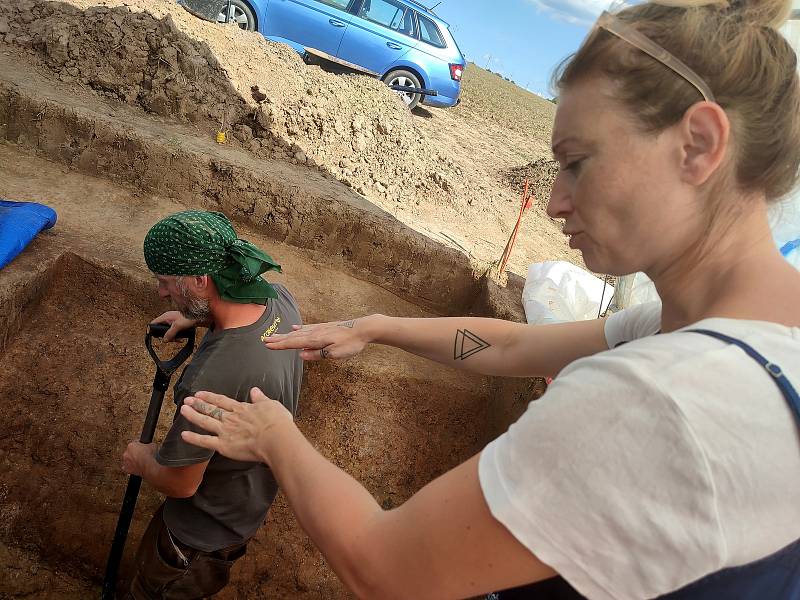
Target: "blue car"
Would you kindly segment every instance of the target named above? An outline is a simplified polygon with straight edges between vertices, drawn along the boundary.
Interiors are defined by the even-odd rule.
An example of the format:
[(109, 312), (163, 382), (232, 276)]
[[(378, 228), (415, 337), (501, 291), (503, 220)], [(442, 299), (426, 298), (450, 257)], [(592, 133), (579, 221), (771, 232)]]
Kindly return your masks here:
[[(305, 56), (312, 55), (376, 76), (395, 89), (411, 109), (421, 102), (429, 106), (450, 107), (459, 103), (465, 60), (446, 23), (427, 8), (414, 0), (231, 0), (228, 17), (244, 29), (258, 31), (270, 40), (286, 43)], [(191, 10), (192, 0), (183, 0), (182, 4)], [(226, 16), (224, 7), (217, 20), (225, 21)]]

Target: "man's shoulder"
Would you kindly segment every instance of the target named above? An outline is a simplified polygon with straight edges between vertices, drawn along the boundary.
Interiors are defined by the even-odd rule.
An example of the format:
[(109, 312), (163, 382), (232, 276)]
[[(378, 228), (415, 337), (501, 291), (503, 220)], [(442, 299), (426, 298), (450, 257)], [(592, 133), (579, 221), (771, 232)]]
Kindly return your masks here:
[(286, 303), (296, 309), (297, 309), (297, 302), (294, 296), (287, 287), (282, 284), (278, 283), (272, 283), (271, 285), (278, 295), (277, 299), (279, 303)]
[(288, 333), (292, 331), (292, 325), (303, 325), (300, 309), (295, 298), (289, 290), (283, 284), (272, 284), (278, 296), (273, 302), (272, 319), (267, 325), (271, 326), (265, 331), (266, 337), (274, 333)]
[(286, 358), (283, 353), (277, 353), (266, 348), (264, 342), (270, 336), (276, 333), (289, 333), (293, 324), (300, 324), (299, 312), (293, 306), (278, 304), (253, 326), (247, 327), (245, 331), (239, 331), (217, 337), (200, 349), (192, 360), (198, 367), (194, 381), (221, 381), (229, 380), (242, 381), (250, 375), (261, 375), (266, 369), (278, 367)]

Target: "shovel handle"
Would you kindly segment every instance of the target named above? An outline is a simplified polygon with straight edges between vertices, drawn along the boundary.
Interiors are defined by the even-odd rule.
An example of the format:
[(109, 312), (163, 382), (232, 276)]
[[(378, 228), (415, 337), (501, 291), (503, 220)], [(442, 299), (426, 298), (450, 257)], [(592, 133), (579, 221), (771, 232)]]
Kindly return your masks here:
[(145, 345), (148, 351), (158, 368), (154, 387), (166, 391), (170, 377), (175, 371), (193, 352), (195, 339), (195, 328), (190, 328), (182, 331), (175, 337), (186, 339), (185, 344), (177, 354), (168, 360), (162, 360), (155, 351), (152, 345), (152, 338), (162, 338), (170, 326), (166, 324), (150, 324), (145, 337)]
[(117, 581), (119, 568), (123, 555), (125, 544), (137, 501), (142, 479), (137, 476), (130, 476), (124, 497), (106, 567), (102, 589), (101, 600), (114, 600), (116, 596)]
[[(170, 327), (170, 325), (166, 323), (152, 323), (148, 325), (148, 332), (152, 338), (163, 338), (166, 334)], [(189, 339), (191, 329), (185, 329), (180, 331), (176, 334), (175, 339)]]

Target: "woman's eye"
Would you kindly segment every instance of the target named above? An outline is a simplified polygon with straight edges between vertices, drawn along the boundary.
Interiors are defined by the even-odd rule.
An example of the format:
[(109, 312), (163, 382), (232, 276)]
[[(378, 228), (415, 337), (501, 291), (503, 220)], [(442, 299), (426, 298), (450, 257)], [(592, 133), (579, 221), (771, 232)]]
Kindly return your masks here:
[(571, 172), (576, 173), (580, 171), (581, 164), (584, 159), (579, 159), (569, 163), (564, 166), (563, 170)]

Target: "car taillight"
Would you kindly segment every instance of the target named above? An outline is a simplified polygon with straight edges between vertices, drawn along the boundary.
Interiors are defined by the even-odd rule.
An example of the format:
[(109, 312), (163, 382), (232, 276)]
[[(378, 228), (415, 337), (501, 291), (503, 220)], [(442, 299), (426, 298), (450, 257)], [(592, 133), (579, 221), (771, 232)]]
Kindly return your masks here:
[(450, 70), (451, 78), (456, 81), (461, 81), (463, 73), (464, 66), (460, 64), (449, 64)]

